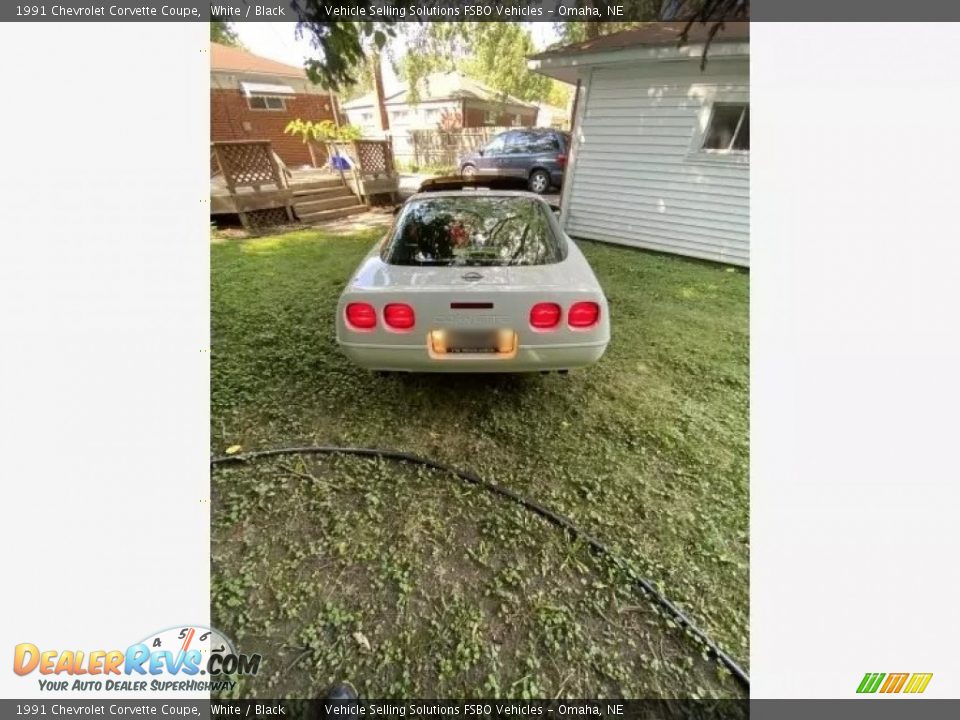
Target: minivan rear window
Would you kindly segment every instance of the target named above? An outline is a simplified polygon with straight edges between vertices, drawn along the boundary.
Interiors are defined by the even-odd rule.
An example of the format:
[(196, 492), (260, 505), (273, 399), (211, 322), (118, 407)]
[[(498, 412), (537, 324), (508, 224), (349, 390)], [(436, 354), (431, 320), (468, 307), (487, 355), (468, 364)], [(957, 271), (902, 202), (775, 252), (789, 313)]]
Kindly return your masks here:
[(510, 196), (480, 197), (464, 195), (452, 196), (446, 195), (413, 200), (403, 209), (381, 255), (384, 262), (395, 265), (469, 266), (525, 266), (550, 264), (564, 259), (564, 247), (554, 233), (543, 205), (538, 199)]

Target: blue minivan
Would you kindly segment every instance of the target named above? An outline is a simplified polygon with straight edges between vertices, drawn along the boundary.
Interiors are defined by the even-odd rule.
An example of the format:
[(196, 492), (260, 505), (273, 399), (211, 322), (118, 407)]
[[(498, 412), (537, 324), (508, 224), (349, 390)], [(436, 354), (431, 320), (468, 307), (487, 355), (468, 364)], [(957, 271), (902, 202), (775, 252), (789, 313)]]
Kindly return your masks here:
[(463, 155), (458, 158), (458, 168), (461, 175), (468, 178), (481, 177), (506, 177), (524, 181), (530, 191), (540, 194), (546, 193), (551, 187), (558, 187), (562, 185), (570, 142), (569, 133), (552, 129), (530, 128), (520, 128), (498, 134), (481, 149)]

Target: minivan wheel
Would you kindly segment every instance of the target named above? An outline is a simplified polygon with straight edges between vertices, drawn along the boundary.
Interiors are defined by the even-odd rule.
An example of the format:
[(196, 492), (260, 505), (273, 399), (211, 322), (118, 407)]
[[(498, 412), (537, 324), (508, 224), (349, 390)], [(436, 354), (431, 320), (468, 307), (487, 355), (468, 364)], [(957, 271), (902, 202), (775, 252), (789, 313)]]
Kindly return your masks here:
[(471, 178), (475, 176), (477, 172), (476, 167), (472, 165), (465, 165), (461, 170), (461, 175), (466, 178)]
[(545, 194), (550, 187), (550, 176), (545, 170), (536, 170), (531, 173), (528, 184), (529, 191), (539, 194)]

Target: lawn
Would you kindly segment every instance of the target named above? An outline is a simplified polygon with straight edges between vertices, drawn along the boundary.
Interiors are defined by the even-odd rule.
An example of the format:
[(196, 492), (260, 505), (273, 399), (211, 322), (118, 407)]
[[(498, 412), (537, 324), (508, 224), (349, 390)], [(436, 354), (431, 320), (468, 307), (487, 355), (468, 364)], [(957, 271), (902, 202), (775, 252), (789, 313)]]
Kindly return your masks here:
[[(612, 246), (580, 243), (609, 297), (613, 340), (598, 365), (563, 376), (376, 376), (349, 364), (333, 341), (337, 295), (377, 234), (339, 235), (300, 230), (286, 235), (212, 244), (212, 449), (217, 456), (234, 444), (248, 450), (307, 444), (370, 446), (414, 452), (479, 474), (563, 513), (606, 543), (689, 613), (725, 649), (745, 665), (748, 657), (748, 274), (742, 270)], [(702, 656), (701, 649), (632, 588), (624, 575), (535, 516), (435, 471), (379, 460), (340, 457), (288, 458), (217, 470), (212, 479), (212, 621), (245, 650), (264, 654), (263, 670), (238, 688), (240, 696), (311, 697), (333, 680), (348, 678), (368, 697), (424, 696), (573, 697), (729, 697), (743, 694), (730, 675)]]

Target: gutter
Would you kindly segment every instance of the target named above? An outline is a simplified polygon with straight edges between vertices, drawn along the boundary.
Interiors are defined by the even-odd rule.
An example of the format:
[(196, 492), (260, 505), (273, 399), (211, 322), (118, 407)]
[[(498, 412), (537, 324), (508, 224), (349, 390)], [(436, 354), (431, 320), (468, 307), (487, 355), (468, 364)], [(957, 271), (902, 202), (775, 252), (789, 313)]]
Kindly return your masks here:
[[(561, 52), (531, 56), (527, 61), (527, 69), (549, 75), (547, 70), (565, 68), (578, 68), (582, 66), (604, 64), (616, 64), (626, 62), (660, 62), (698, 59), (702, 56), (705, 46), (704, 42), (679, 46), (674, 44), (655, 46), (640, 46), (611, 50), (567, 54)], [(750, 54), (750, 42), (729, 42), (713, 43), (710, 47), (708, 58), (748, 58)]]

